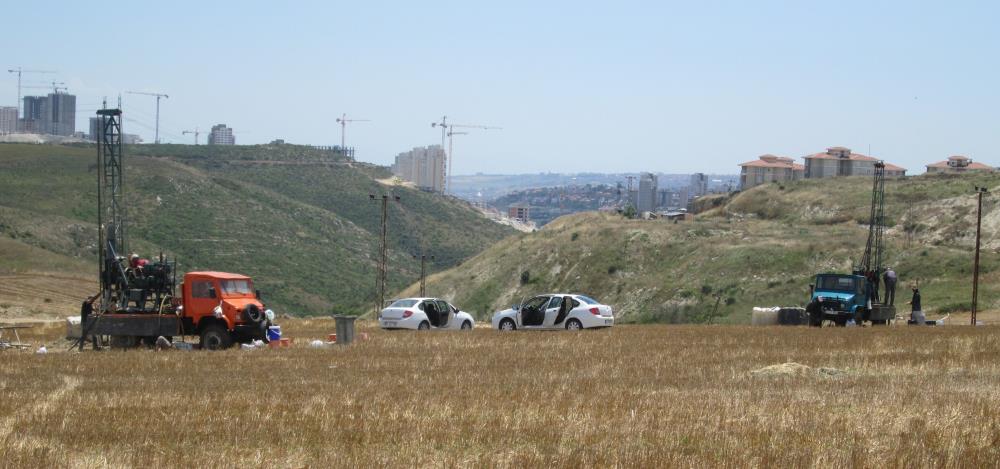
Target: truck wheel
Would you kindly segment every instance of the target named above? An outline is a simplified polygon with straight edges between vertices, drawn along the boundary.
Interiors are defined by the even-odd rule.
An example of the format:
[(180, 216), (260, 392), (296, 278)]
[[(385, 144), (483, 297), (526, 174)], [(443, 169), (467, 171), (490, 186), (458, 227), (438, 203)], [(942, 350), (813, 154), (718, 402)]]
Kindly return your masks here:
[(232, 343), (232, 337), (226, 329), (220, 325), (216, 324), (211, 324), (203, 329), (200, 336), (200, 344), (202, 349), (207, 350), (222, 350), (228, 348)]

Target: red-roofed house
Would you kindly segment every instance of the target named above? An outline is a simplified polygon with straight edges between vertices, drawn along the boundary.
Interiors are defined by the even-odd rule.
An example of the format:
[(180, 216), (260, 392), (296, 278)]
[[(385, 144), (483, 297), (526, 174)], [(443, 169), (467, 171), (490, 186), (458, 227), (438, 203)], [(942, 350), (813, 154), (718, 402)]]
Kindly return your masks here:
[(947, 160), (927, 165), (927, 173), (953, 173), (976, 172), (990, 172), (995, 171), (995, 168), (985, 164), (973, 162), (970, 158), (960, 155), (956, 155), (948, 158)]
[[(850, 149), (843, 147), (830, 147), (826, 152), (805, 156), (805, 178), (819, 178), (841, 176), (873, 175), (875, 162), (880, 161), (870, 156), (854, 153)], [(885, 177), (898, 177), (905, 176), (905, 169), (885, 162)]]
[(741, 170), (740, 182), (742, 191), (755, 186), (774, 181), (792, 181), (802, 179), (804, 175), (805, 167), (795, 163), (792, 158), (783, 157), (767, 154), (760, 157), (756, 160), (740, 164)]

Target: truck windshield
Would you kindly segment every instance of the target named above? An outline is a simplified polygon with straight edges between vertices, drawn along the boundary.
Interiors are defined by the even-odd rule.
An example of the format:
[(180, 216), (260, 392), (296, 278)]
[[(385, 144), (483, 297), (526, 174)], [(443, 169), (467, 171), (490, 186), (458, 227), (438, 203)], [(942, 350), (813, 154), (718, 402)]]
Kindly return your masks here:
[(837, 291), (854, 292), (856, 288), (856, 279), (851, 277), (825, 276), (820, 276), (817, 281), (817, 289), (829, 291)]
[(251, 292), (250, 282), (247, 280), (221, 280), (220, 285), (224, 293), (229, 294), (236, 294), (240, 295), (245, 294), (250, 294)]

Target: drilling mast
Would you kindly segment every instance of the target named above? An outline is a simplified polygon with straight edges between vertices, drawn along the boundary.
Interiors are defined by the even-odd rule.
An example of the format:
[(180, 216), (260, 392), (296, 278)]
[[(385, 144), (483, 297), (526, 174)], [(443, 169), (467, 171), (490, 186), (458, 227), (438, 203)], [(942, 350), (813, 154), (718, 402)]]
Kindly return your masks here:
[(118, 109), (104, 109), (97, 111), (101, 132), (97, 138), (98, 160), (98, 190), (99, 274), (101, 294), (101, 311), (125, 310), (127, 304), (128, 280), (119, 257), (127, 254), (126, 235), (126, 215), (124, 195), (124, 175), (122, 129), (122, 111)]

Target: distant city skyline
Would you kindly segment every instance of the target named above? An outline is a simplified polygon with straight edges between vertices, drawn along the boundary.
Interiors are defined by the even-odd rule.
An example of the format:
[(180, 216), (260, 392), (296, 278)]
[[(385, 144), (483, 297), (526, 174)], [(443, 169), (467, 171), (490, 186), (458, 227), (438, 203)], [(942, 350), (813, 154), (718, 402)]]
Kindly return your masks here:
[[(306, 1), (274, 7), (240, 2), (146, 4), (103, 10), (87, 4), (57, 0), (42, 7), (23, 1), (4, 6), (9, 37), (26, 38), (4, 52), (4, 68), (56, 70), (58, 74), (24, 75), (25, 86), (42, 87), (56, 80), (77, 96), (76, 129), (85, 129), (105, 96), (112, 106), (122, 94), (126, 131), (154, 141), (155, 98), (124, 94), (130, 90), (170, 94), (160, 102), (160, 140), (166, 143), (192, 143), (184, 131), (226, 122), (240, 144), (266, 143), (279, 138), (291, 143), (339, 146), (341, 134), (335, 118), (343, 114), (372, 121), (347, 128), (346, 146), (357, 148), (356, 159), (391, 166), (396, 155), (411, 148), (440, 143), (440, 131), (429, 126), (446, 114), (450, 122), (502, 126), (502, 131), (475, 131), (454, 139), (454, 173), (615, 172), (738, 173), (738, 164), (769, 154), (801, 160), (820, 149), (841, 146), (904, 166), (910, 175), (922, 173), (926, 165), (958, 154), (992, 166), (1000, 165), (998, 122), (1000, 65), (992, 59), (1000, 34), (992, 24), (1000, 14), (998, 3), (965, 1), (931, 4), (898, 1), (821, 3), (786, 1), (732, 2), (506, 2), (499, 4), (381, 2), (377, 4)], [(0, 106), (17, 106), (16, 74), (0, 75)], [(92, 45), (108, 27), (111, 52), (95, 59)], [(24, 88), (22, 96), (47, 95), (45, 88)]]

